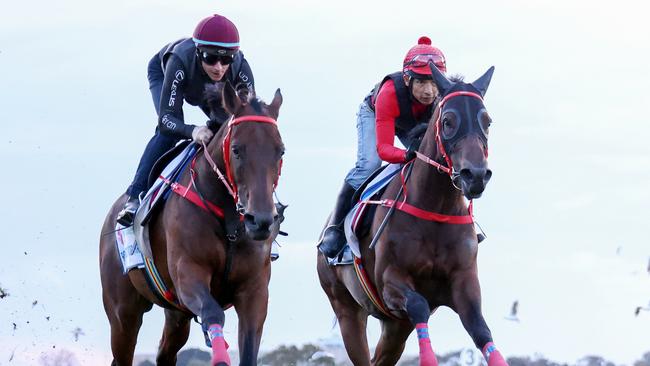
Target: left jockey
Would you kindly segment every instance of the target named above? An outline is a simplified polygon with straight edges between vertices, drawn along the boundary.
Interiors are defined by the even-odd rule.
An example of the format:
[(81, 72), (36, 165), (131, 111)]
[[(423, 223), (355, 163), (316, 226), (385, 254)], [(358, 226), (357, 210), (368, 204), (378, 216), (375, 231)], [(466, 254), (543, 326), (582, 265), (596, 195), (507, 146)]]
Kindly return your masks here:
[[(148, 67), (148, 77), (154, 104), (158, 117), (158, 125), (153, 136), (147, 145), (139, 164), (133, 181), (126, 191), (128, 198), (123, 208), (117, 215), (117, 222), (124, 226), (131, 226), (139, 203), (139, 197), (148, 187), (148, 176), (156, 160), (175, 145), (181, 139), (192, 139), (198, 143), (207, 143), (221, 124), (230, 117), (225, 110), (210, 110), (204, 95), (205, 85), (225, 80), (235, 87), (240, 94), (254, 94), (254, 81), (250, 66), (239, 49), (239, 34), (235, 25), (226, 17), (216, 14), (205, 18), (198, 23), (191, 38), (184, 38), (166, 45), (161, 51), (153, 56)], [(183, 100), (192, 105), (199, 106), (210, 118), (206, 126), (196, 126), (185, 123), (183, 115)]]
[[(429, 121), (438, 100), (438, 89), (433, 79), (429, 63), (432, 62), (441, 72), (446, 73), (446, 63), (444, 55), (438, 48), (431, 46), (431, 41), (427, 36), (419, 37), (418, 43), (408, 51), (403, 61), (402, 70), (385, 76), (361, 104), (357, 116), (358, 144), (356, 165), (347, 175), (337, 199), (336, 206), (331, 215), (327, 226), (318, 245), (320, 251), (330, 258), (336, 257), (343, 248), (346, 241), (342, 223), (353, 204), (351, 200), (354, 193), (373, 172), (380, 167), (382, 161), (393, 163), (404, 163), (413, 159), (417, 148), (409, 136), (409, 132), (420, 123)], [(394, 146), (395, 135), (408, 150)]]

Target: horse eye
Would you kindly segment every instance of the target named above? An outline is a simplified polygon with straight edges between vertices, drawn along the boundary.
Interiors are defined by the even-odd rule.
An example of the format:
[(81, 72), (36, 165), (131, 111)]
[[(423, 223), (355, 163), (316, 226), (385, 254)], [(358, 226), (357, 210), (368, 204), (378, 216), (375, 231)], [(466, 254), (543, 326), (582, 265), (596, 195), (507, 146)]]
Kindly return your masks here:
[(491, 126), (492, 122), (491, 118), (490, 117), (485, 109), (481, 109), (478, 113), (478, 117), (479, 125), (483, 133), (487, 136), (489, 132), (489, 127)]
[(231, 150), (233, 154), (236, 158), (239, 158), (240, 152), (240, 150), (238, 146), (233, 146), (232, 145)]

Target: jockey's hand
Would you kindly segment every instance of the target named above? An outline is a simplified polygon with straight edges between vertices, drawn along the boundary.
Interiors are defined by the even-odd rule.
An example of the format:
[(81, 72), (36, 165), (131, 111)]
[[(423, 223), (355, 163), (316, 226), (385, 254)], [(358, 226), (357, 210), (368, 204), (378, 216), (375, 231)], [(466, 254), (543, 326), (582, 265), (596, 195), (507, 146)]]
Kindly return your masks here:
[(417, 148), (414, 143), (405, 151), (405, 162), (408, 162), (416, 158), (416, 152)]
[(199, 144), (204, 143), (207, 145), (210, 140), (213, 136), (213, 132), (206, 126), (195, 126), (192, 132), (192, 138), (194, 142), (199, 143)]

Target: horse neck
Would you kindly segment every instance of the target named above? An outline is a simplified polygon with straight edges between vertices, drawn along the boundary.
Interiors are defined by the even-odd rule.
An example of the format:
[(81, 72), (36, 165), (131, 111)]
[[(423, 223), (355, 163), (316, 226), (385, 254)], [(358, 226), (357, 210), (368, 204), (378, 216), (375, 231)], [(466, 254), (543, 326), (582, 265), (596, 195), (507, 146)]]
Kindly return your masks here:
[[(456, 189), (453, 185), (450, 176), (446, 173), (440, 171), (433, 166), (419, 159), (415, 159), (409, 180), (407, 183), (408, 202), (418, 207), (429, 211), (447, 214), (456, 215), (464, 214), (465, 204), (460, 190)], [(430, 158), (439, 162), (441, 161), (441, 154), (439, 154), (436, 142), (434, 125), (432, 122), (427, 130), (420, 146), (420, 152)]]

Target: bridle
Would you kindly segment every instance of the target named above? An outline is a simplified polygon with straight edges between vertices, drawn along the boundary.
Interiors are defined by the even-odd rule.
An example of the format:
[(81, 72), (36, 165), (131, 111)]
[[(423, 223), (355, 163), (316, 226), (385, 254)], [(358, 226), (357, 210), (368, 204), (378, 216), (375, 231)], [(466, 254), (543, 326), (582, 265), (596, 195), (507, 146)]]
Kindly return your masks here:
[[(245, 122), (266, 123), (271, 124), (277, 127), (277, 121), (273, 118), (265, 116), (249, 115), (231, 119), (228, 123), (226, 135), (223, 141), (222, 148), (223, 157), (225, 169), (225, 174), (221, 172), (221, 171), (208, 152), (206, 144), (203, 143), (204, 156), (210, 165), (212, 169), (217, 175), (219, 179), (224, 185), (236, 203), (238, 212), (241, 214), (243, 213), (243, 207), (239, 199), (238, 190), (231, 167), (230, 160), (230, 147), (233, 127)], [(281, 159), (277, 177), (272, 189), (276, 189), (281, 172), (282, 164), (282, 159)]]
[(450, 99), (461, 96), (467, 96), (475, 98), (483, 102), (483, 98), (477, 93), (469, 91), (457, 91), (449, 94), (444, 97), (443, 98), (438, 105), (438, 112), (435, 123), (435, 139), (437, 148), (445, 162), (446, 166), (417, 151), (416, 152), (417, 158), (434, 167), (441, 172), (447, 173), (450, 177), (455, 187), (461, 189), (454, 184), (454, 177), (460, 173), (455, 172), (452, 161), (444, 146), (441, 136), (441, 118), (444, 105)]

